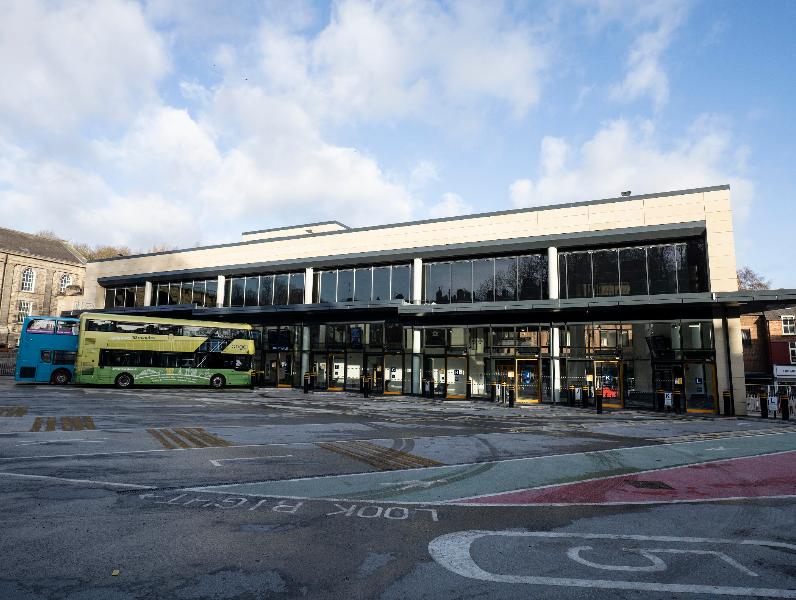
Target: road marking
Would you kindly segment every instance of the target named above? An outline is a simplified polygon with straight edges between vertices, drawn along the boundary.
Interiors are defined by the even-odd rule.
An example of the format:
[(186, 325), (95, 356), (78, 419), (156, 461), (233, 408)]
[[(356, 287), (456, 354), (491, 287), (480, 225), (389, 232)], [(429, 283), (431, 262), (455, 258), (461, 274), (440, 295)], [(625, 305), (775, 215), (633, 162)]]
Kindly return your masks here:
[(26, 406), (0, 406), (0, 417), (21, 417), (26, 414), (28, 410)]
[(350, 441), (348, 442), (326, 442), (316, 444), (322, 448), (346, 456), (373, 466), (382, 471), (399, 470), (438, 466), (443, 464), (436, 461), (405, 452), (383, 447), (369, 442), (359, 441)]
[(230, 447), (232, 443), (220, 437), (205, 431), (204, 428), (176, 428), (172, 429), (164, 428), (148, 428), (146, 431), (167, 449), (183, 449), (217, 447)]
[(112, 482), (96, 480), (67, 478), (41, 475), (23, 474), (4, 472), (0, 472), (0, 476), (13, 477), (28, 479), (49, 480), (71, 483), (75, 483), (99, 485), (118, 487), (123, 487), (133, 489), (157, 489), (153, 486)]
[(210, 459), (209, 462), (216, 467), (220, 467), (222, 462), (240, 461), (259, 460), (266, 460), (284, 458), (292, 457), (294, 455), (279, 455), (277, 456), (251, 457), (234, 458), (220, 459)]
[(38, 441), (25, 441), (15, 445), (20, 446), (41, 445), (70, 442), (87, 443), (105, 443), (103, 442), (109, 438), (98, 438), (94, 439), (82, 438), (61, 438), (61, 439)]
[[(95, 427), (92, 416), (62, 416), (60, 419), (61, 431), (85, 430), (94, 430)], [(30, 432), (41, 432), (43, 425), (46, 432), (56, 431), (57, 418), (54, 416), (43, 417), (38, 415), (34, 420), (34, 422), (31, 427)]]
[(762, 540), (732, 540), (728, 539), (606, 534), (586, 534), (546, 532), (500, 531), (471, 530), (442, 535), (429, 542), (428, 550), (431, 556), (440, 566), (463, 577), (484, 581), (562, 587), (576, 587), (615, 590), (633, 590), (637, 591), (757, 597), (796, 598), (796, 590), (689, 584), (679, 584), (622, 580), (607, 580), (551, 577), (528, 575), (513, 575), (489, 572), (481, 568), (473, 559), (470, 548), (476, 540), (486, 537), (522, 537), (621, 540), (656, 541), (692, 544), (706, 543), (764, 547), (796, 551), (796, 545)]

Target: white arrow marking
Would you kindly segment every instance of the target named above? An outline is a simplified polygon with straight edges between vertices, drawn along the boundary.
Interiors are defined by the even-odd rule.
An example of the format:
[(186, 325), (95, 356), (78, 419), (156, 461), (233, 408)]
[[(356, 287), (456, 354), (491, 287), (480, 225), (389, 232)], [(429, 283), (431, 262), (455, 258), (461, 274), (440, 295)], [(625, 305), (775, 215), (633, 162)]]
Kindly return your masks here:
[(220, 467), (222, 462), (231, 461), (258, 460), (263, 460), (292, 457), (292, 455), (280, 455), (276, 456), (252, 457), (233, 458), (223, 459), (211, 459), (209, 462), (215, 466)]
[(704, 450), (709, 451), (721, 451), (726, 450), (726, 448), (722, 446), (718, 446), (718, 447), (707, 448)]
[(428, 488), (441, 483), (448, 483), (448, 480), (442, 479), (436, 480), (413, 480), (397, 482), (381, 483), (378, 485), (391, 486), (402, 486), (400, 487), (396, 487), (396, 490), (406, 490), (418, 488)]

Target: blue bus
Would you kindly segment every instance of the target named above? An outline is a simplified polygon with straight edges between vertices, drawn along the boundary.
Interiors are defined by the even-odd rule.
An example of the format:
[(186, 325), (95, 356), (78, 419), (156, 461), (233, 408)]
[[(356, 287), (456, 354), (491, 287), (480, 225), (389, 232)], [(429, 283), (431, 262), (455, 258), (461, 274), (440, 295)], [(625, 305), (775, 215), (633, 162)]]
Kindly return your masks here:
[(73, 379), (79, 332), (79, 319), (70, 318), (35, 316), (29, 316), (24, 319), (17, 354), (15, 377), (16, 382), (47, 383), (62, 385), (70, 383)]

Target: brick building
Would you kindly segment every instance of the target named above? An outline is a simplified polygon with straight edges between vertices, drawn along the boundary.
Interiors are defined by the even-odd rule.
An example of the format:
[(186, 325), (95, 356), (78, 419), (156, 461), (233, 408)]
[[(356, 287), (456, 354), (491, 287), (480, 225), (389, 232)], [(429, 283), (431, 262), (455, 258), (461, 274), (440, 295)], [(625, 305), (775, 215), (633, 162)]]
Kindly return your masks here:
[(747, 385), (751, 392), (762, 386), (789, 386), (796, 387), (796, 306), (742, 315), (741, 322), (745, 373)]
[(0, 227), (0, 348), (12, 348), (17, 345), (20, 324), (27, 314), (57, 314), (59, 299), (70, 293), (81, 293), (85, 280), (85, 259), (66, 242), (42, 237)]

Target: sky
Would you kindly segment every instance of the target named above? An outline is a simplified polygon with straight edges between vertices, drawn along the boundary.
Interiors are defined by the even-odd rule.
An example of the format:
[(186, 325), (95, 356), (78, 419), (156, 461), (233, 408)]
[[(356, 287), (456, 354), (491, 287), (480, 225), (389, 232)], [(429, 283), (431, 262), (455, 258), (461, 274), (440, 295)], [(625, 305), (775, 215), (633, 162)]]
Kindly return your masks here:
[(774, 287), (796, 287), (796, 262), (794, 258), (796, 107), (796, 2), (614, 0), (529, 2), (339, 1), (335, 2), (150, 0), (145, 2), (0, 0), (0, 226), (32, 232), (48, 230), (75, 242), (121, 244), (143, 251), (155, 245), (183, 247), (238, 241), (243, 231), (328, 220), (359, 226), (618, 196), (625, 189), (640, 194), (725, 184), (731, 185), (738, 261), (770, 278)]

